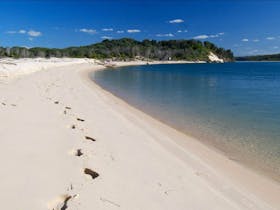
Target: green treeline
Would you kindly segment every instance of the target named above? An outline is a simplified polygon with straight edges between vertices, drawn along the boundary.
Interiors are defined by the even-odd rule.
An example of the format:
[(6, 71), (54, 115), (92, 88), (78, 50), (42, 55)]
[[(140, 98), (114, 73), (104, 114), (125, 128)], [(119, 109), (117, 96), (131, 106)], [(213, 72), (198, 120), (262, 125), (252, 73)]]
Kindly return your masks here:
[(280, 54), (272, 54), (270, 55), (264, 55), (248, 56), (240, 57), (236, 57), (236, 60), (241, 61), (280, 61)]
[(219, 47), (207, 41), (203, 42), (196, 40), (173, 40), (165, 41), (147, 40), (139, 41), (128, 38), (124, 38), (116, 40), (105, 40), (99, 43), (86, 46), (74, 47), (70, 47), (62, 49), (51, 48), (42, 48), (38, 47), (32, 48), (17, 47), (7, 48), (0, 47), (0, 57), (26, 58), (43, 57), (49, 58), (50, 57), (62, 57), (85, 58), (91, 58), (100, 59), (113, 58), (119, 60), (127, 60), (137, 58), (141, 59), (164, 60), (185, 60), (194, 61), (199, 60), (208, 61), (208, 56), (210, 51), (226, 61), (233, 61), (234, 57), (232, 52)]

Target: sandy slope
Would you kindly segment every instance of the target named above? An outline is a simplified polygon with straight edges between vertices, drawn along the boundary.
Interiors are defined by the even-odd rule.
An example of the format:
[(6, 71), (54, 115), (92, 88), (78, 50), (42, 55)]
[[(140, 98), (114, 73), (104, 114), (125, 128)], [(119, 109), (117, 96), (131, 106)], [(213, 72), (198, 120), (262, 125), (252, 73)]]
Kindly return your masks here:
[[(0, 84), (0, 143), (2, 150), (0, 154), (0, 165), (1, 207), (8, 210), (73, 209), (89, 210), (96, 209), (161, 209), (216, 209), (255, 209), (280, 209), (280, 189), (279, 184), (251, 172), (211, 150), (194, 140), (160, 123), (146, 115), (138, 111), (101, 89), (89, 80), (87, 76), (89, 70), (100, 69), (101, 67), (87, 60), (44, 70)], [(90, 169), (99, 174), (85, 175), (84, 168)], [(76, 157), (76, 149), (81, 149), (82, 155)], [(93, 137), (96, 141), (86, 140), (85, 136)]]

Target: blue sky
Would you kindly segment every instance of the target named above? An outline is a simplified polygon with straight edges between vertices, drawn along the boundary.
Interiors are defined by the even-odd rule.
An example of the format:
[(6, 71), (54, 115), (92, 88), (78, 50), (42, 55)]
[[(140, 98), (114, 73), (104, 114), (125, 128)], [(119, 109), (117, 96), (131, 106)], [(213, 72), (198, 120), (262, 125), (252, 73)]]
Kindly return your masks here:
[(49, 47), (62, 47), (86, 45), (101, 41), (106, 38), (115, 38), (130, 37), (138, 40), (147, 39), (165, 40), (170, 39), (198, 39), (203, 41), (208, 40), (222, 47), (232, 49), (235, 55), (245, 55), (275, 53), (280, 52), (280, 0), (188, 0), (160, 0), (140, 0), (115, 0), (91, 1), (82, 0), (78, 1), (70, 0), (28, 0), (1, 0), (0, 5), (0, 46), (21, 46), (32, 47), (36, 46)]

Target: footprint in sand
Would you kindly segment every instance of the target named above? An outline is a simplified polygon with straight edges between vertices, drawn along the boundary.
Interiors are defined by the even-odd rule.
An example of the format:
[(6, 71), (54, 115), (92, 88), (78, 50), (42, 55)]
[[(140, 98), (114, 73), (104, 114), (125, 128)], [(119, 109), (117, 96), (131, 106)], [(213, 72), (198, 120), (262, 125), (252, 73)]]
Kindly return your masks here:
[(79, 121), (84, 122), (85, 120), (80, 118), (76, 118), (78, 122)]
[(74, 197), (75, 196), (72, 196), (68, 194), (63, 194), (65, 195), (61, 195), (57, 197), (57, 198), (52, 201), (48, 203), (48, 209), (53, 210), (66, 210), (68, 207), (68, 203), (70, 199)]
[(71, 107), (67, 106), (65, 106), (64, 114), (66, 115), (67, 114), (67, 110), (71, 110)]
[(93, 138), (88, 136), (85, 136), (85, 139), (88, 140), (93, 141), (93, 142), (97, 140)]
[(81, 149), (77, 149), (75, 155), (76, 156), (80, 157), (81, 156), (84, 154)]
[[(10, 106), (16, 107), (18, 105), (14, 104), (10, 104)], [(1, 104), (4, 106), (8, 105), (7, 104), (3, 102)]]
[(76, 129), (76, 125), (72, 125), (71, 128), (72, 129)]
[(73, 149), (69, 151), (68, 150), (68, 154), (74, 156), (80, 157), (84, 155), (84, 151), (83, 153), (82, 149)]
[(88, 168), (85, 168), (84, 170), (84, 174), (88, 175), (93, 179), (97, 178), (99, 175), (98, 173)]

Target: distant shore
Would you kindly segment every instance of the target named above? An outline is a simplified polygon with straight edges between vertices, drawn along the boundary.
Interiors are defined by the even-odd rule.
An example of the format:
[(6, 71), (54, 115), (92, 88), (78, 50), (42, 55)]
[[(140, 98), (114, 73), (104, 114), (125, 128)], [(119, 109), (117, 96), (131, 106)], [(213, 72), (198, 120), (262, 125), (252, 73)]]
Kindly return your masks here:
[(19, 59), (7, 58), (0, 58), (0, 75), (2, 78), (5, 77), (10, 79), (21, 75), (28, 74), (38, 71), (44, 70), (53, 67), (65, 66), (69, 64), (78, 64), (89, 63), (94, 64), (105, 67), (113, 66), (134, 65), (160, 64), (170, 64), (191, 63), (207, 63), (204, 61), (153, 61), (155, 60), (144, 61), (138, 60), (126, 62), (120, 61), (112, 61), (106, 62), (94, 59), (80, 58), (52, 58), (48, 59), (42, 58), (23, 58)]
[[(1, 154), (0, 161), (2, 166), (0, 183), (4, 191), (2, 207), (12, 209), (60, 209), (64, 206), (86, 210), (94, 209), (214, 209), (278, 209), (280, 205), (279, 197), (280, 191), (279, 183), (257, 174), (228, 159), (224, 156), (210, 149), (198, 141), (171, 128), (129, 105), (101, 88), (89, 79), (88, 73), (106, 68), (92, 59), (78, 59), (30, 60), (26, 59), (15, 64), (0, 62), (0, 112), (1, 126), (0, 131), (1, 147), (5, 148)], [(145, 61), (115, 62), (115, 66), (146, 65)], [(20, 199), (14, 203), (15, 195)]]

